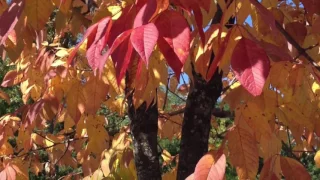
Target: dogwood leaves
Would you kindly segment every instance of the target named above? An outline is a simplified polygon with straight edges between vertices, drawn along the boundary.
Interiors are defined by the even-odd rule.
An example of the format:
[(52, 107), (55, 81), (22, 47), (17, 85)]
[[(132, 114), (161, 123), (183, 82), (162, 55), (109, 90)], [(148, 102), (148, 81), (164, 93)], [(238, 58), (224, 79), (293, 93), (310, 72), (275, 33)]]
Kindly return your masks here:
[(250, 93), (254, 96), (258, 96), (262, 93), (263, 87), (268, 76), (270, 68), (270, 62), (268, 57), (265, 51), (254, 42), (246, 38), (242, 38), (238, 43), (235, 48), (231, 60), (231, 66), (235, 73), (236, 77), (240, 82), (243, 87)]

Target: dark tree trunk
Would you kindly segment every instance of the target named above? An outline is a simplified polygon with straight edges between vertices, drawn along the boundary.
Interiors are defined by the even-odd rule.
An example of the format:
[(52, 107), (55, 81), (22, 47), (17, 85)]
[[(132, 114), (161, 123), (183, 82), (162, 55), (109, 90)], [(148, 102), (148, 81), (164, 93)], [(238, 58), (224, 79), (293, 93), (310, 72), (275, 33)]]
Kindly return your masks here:
[(161, 177), (158, 152), (157, 147), (158, 116), (157, 103), (151, 106), (147, 109), (145, 101), (139, 108), (135, 109), (132, 100), (132, 95), (128, 97), (129, 112), (128, 112), (131, 123), (130, 127), (132, 135), (133, 141), (133, 146), (134, 158), (137, 171), (137, 176), (139, 180), (160, 180)]
[[(218, 73), (218, 68), (215, 73), (209, 82), (207, 82), (203, 79), (201, 75), (195, 72), (193, 67), (192, 72), (194, 81), (192, 90), (189, 94), (187, 99), (183, 122), (182, 127), (182, 134), (180, 148), (178, 168), (177, 179), (179, 180), (183, 180), (193, 173), (195, 169), (197, 163), (203, 155), (207, 154), (208, 148), (208, 144), (209, 134), (211, 127), (211, 117), (216, 103), (221, 94), (222, 90), (222, 73)], [(212, 24), (219, 23), (222, 17), (222, 11), (218, 5), (218, 9), (215, 15), (212, 19)], [(210, 65), (215, 57), (213, 53), (210, 60)], [(230, 19), (228, 23), (233, 25), (234, 19)], [(232, 27), (229, 24), (227, 27), (228, 28)]]
[(193, 88), (189, 94), (187, 99), (183, 122), (182, 127), (182, 136), (181, 140), (179, 158), (178, 171), (177, 180), (183, 180), (187, 177), (194, 172), (195, 167), (197, 163), (200, 159), (208, 150), (208, 142), (209, 134), (211, 127), (211, 116), (218, 97), (220, 97), (222, 89), (222, 80), (221, 82), (222, 75), (216, 72), (210, 81), (206, 82), (201, 76), (193, 70), (193, 79), (194, 77)]

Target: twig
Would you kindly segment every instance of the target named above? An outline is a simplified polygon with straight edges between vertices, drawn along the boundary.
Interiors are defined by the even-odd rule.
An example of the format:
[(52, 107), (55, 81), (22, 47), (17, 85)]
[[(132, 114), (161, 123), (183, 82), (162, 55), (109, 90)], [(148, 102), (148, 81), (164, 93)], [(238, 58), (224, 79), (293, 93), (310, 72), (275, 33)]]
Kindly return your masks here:
[(183, 98), (178, 95), (174, 92), (172, 91), (168, 88), (168, 91), (183, 101), (185, 101), (187, 100)]
[(315, 62), (309, 54), (307, 53), (305, 49), (300, 46), (291, 36), (281, 25), (278, 21), (275, 21), (276, 26), (279, 31), (283, 34), (290, 44), (292, 44), (292, 46), (296, 48), (299, 54), (303, 56), (312, 64), (319, 70), (320, 70), (320, 67), (315, 65), (314, 62), (315, 64)]
[(166, 107), (168, 95), (169, 88), (169, 84), (170, 76), (169, 76), (167, 81), (166, 92), (164, 102), (162, 110), (163, 108), (163, 111)]
[[(212, 111), (212, 115), (219, 118), (223, 118), (232, 117), (232, 113), (230, 111), (226, 111), (222, 110), (219, 108), (214, 108)], [(170, 116), (172, 116), (184, 113), (185, 109), (186, 108), (183, 108), (176, 111), (170, 112), (167, 114)]]

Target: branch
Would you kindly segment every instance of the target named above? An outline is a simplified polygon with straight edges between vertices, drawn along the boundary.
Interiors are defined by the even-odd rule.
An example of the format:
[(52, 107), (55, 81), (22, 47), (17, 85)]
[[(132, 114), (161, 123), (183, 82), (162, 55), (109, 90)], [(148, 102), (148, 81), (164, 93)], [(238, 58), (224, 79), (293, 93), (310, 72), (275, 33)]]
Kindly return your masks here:
[[(231, 112), (230, 111), (226, 111), (222, 110), (219, 108), (214, 108), (212, 111), (212, 115), (219, 118), (224, 118), (231, 117), (233, 116)], [(179, 109), (179, 110), (167, 113), (170, 116), (172, 116), (184, 113), (185, 109), (186, 108), (181, 108), (183, 109)]]
[(305, 51), (308, 50), (303, 48), (294, 40), (296, 39), (292, 38), (290, 34), (286, 31), (278, 21), (275, 21), (276, 26), (279, 31), (283, 34), (290, 44), (292, 44), (292, 46), (296, 48), (299, 54), (303, 56), (312, 64), (319, 70), (320, 70), (320, 67), (313, 64), (315, 63), (315, 62), (311, 56), (309, 56), (309, 54)]

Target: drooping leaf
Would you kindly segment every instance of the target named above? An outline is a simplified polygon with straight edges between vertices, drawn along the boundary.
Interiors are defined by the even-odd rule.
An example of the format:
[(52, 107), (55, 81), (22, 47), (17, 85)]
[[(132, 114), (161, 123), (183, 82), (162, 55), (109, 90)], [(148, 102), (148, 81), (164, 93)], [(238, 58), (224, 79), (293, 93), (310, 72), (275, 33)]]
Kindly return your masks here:
[(137, 14), (134, 20), (133, 28), (136, 28), (143, 25), (147, 24), (155, 12), (157, 8), (157, 1), (155, 0), (148, 0), (142, 7)]
[(0, 91), (0, 98), (4, 99), (9, 105), (10, 103), (10, 98), (8, 94), (1, 90)]
[(253, 96), (257, 96), (261, 94), (267, 77), (269, 73), (270, 67), (270, 63), (269, 59), (264, 50), (252, 41), (243, 37), (238, 43), (235, 48), (231, 60), (231, 66), (235, 73), (236, 77), (240, 82), (242, 86), (250, 92)]
[(148, 66), (149, 59), (156, 43), (158, 39), (158, 31), (156, 27), (153, 23), (148, 23), (150, 24), (144, 25), (134, 29), (131, 34), (130, 39), (133, 46), (138, 53), (142, 59)]
[(130, 62), (131, 57), (133, 48), (131, 43), (130, 43), (128, 38), (132, 31), (133, 30), (127, 30), (118, 36), (113, 43), (110, 48), (100, 59), (101, 64), (104, 64), (105, 62), (112, 53), (118, 48), (124, 51), (125, 51), (126, 56), (124, 56), (125, 59), (113, 60), (115, 65), (116, 71), (117, 81), (119, 85), (121, 81), (121, 80), (124, 76), (124, 74)]
[[(100, 61), (100, 60), (102, 56), (102, 51), (105, 47), (106, 46), (109, 35), (109, 32), (111, 28), (112, 23), (110, 18), (108, 17), (99, 21), (97, 27), (96, 33), (94, 39), (94, 41), (93, 38), (94, 37), (90, 35), (88, 40), (87, 51), (86, 56), (88, 60), (88, 62), (90, 66), (94, 71), (94, 74), (98, 68), (100, 72), (100, 74), (103, 69), (104, 65), (104, 63)], [(92, 43), (92, 44), (89, 42), (93, 41)]]
[(210, 180), (208, 179), (220, 180), (224, 179), (225, 174), (226, 162), (226, 158), (224, 154), (223, 154), (218, 158), (220, 159), (215, 160), (214, 154), (210, 153), (208, 153), (200, 159), (196, 166), (194, 174), (194, 179), (198, 180)]
[(259, 157), (258, 152), (258, 148), (255, 142), (255, 140), (252, 134), (245, 129), (241, 127), (237, 127), (228, 133), (228, 145), (230, 153), (230, 160), (232, 165), (236, 167), (237, 172), (239, 179), (255, 179), (258, 169), (259, 164), (258, 159)]
[(26, 5), (25, 6), (25, 11), (27, 18), (27, 22), (29, 26), (35, 30), (39, 30), (43, 29), (49, 18), (54, 8), (53, 4), (52, 4), (51, 0), (25, 0)]
[(1, 23), (0, 32), (0, 45), (3, 45), (5, 42), (8, 36), (15, 27), (23, 10), (25, 3), (25, 1), (20, 1), (19, 3), (15, 2), (12, 3), (8, 9), (1, 14), (0, 19), (0, 25)]
[(155, 23), (159, 32), (158, 47), (159, 45), (160, 50), (165, 57), (168, 63), (175, 73), (177, 77), (180, 77), (181, 70), (189, 54), (190, 48), (190, 30), (188, 24), (182, 15), (178, 13), (173, 11), (167, 10), (162, 13), (157, 19)]
[(282, 172), (286, 179), (297, 179), (295, 178), (299, 177), (299, 179), (311, 179), (311, 177), (309, 173), (306, 170), (303, 165), (299, 162), (291, 158), (285, 157), (281, 157), (280, 160), (281, 168)]
[(320, 168), (320, 151), (317, 151), (317, 152), (314, 158), (315, 163), (318, 168)]
[(94, 115), (101, 106), (102, 102), (106, 99), (108, 91), (109, 88), (107, 84), (105, 84), (102, 80), (97, 78), (98, 77), (91, 76), (90, 78), (84, 86), (83, 89), (84, 96), (85, 102), (85, 108), (86, 112), (87, 112)]

